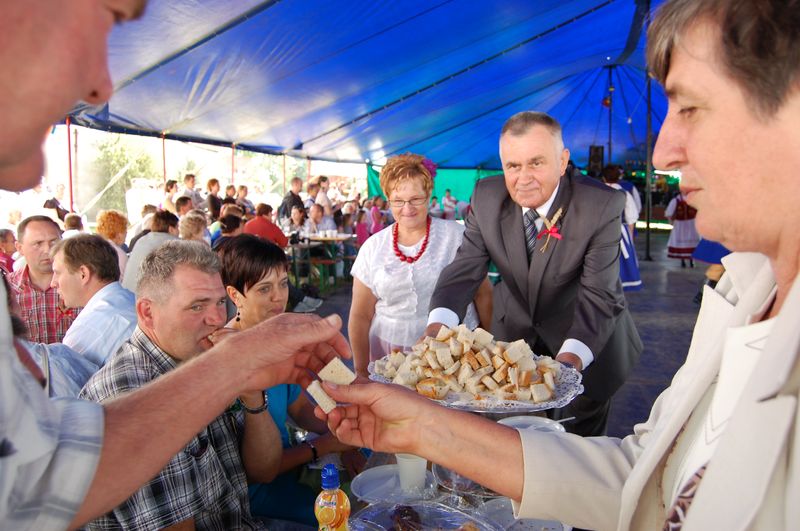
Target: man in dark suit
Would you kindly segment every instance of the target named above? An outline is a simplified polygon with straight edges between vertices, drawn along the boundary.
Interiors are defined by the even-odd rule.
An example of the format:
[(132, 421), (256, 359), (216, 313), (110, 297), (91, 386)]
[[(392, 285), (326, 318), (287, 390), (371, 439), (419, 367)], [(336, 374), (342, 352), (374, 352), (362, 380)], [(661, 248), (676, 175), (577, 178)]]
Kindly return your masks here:
[(565, 175), (570, 152), (564, 148), (559, 122), (544, 113), (522, 112), (508, 119), (501, 132), (500, 153), (504, 174), (477, 181), (463, 241), (453, 262), (441, 273), (431, 300), (428, 334), (433, 336), (442, 323), (453, 327), (463, 318), (466, 308), (487, 272), (489, 261), (495, 263), (502, 279), (494, 288), (494, 302), (491, 332), (500, 340), (526, 339), (536, 354), (551, 356), (583, 372), (585, 392), (567, 406), (551, 413), (554, 418), (576, 417), (575, 422), (566, 425), (571, 432), (587, 436), (605, 434), (611, 395), (620, 387), (637, 361), (643, 346), (627, 309), (619, 277), (621, 217), (625, 202), (623, 193), (580, 175)]

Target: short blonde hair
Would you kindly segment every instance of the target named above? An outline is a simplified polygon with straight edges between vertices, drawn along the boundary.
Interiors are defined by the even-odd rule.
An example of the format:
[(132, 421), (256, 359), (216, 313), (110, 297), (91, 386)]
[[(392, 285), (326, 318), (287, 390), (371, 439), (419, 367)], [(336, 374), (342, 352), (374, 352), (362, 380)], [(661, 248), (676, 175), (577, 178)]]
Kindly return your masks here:
[(125, 235), (128, 227), (128, 220), (125, 214), (117, 210), (108, 209), (99, 211), (96, 218), (96, 230), (98, 234), (110, 240), (115, 240), (121, 235)]
[(433, 180), (430, 171), (423, 163), (425, 157), (415, 154), (408, 153), (400, 155), (394, 156), (388, 159), (387, 163), (383, 168), (380, 174), (380, 186), (387, 199), (400, 183), (407, 180), (417, 180), (420, 184), (425, 194), (429, 196), (431, 194), (433, 186)]
[(179, 235), (181, 239), (192, 240), (197, 240), (202, 239), (204, 229), (206, 228), (206, 220), (204, 215), (196, 213), (196, 211), (191, 211), (179, 219)]

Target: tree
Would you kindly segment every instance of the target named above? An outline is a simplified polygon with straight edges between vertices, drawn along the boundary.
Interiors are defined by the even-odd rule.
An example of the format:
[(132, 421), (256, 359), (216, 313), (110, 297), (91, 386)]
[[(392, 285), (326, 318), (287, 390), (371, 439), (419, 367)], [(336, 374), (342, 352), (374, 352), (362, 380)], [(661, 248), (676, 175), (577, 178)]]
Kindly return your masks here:
[(125, 194), (130, 189), (132, 180), (141, 179), (158, 182), (161, 177), (156, 171), (151, 157), (144, 153), (132, 150), (124, 141), (121, 135), (113, 135), (109, 139), (96, 144), (97, 156), (94, 162), (93, 181), (90, 185), (81, 188), (80, 204), (85, 205), (111, 181), (120, 171), (127, 167), (123, 175), (103, 193), (102, 197), (86, 212), (89, 219), (94, 219), (98, 210), (105, 209), (116, 209), (127, 213)]

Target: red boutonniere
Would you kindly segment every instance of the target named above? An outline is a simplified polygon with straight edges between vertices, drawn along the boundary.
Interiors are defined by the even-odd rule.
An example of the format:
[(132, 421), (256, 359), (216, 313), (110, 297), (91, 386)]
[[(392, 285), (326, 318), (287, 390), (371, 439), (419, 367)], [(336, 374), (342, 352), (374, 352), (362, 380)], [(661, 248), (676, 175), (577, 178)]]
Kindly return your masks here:
[(560, 241), (563, 238), (559, 231), (559, 227), (556, 225), (563, 213), (563, 209), (559, 208), (550, 221), (544, 215), (542, 218), (546, 228), (538, 233), (537, 239), (541, 239), (542, 237), (547, 236), (547, 238), (544, 244), (539, 250), (544, 254), (552, 236)]

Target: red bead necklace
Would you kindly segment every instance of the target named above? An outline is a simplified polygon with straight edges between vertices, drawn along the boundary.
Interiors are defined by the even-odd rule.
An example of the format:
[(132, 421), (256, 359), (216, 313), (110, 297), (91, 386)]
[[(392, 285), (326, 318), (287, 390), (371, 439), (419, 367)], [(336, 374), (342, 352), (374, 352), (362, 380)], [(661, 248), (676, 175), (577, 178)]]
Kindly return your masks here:
[(406, 255), (400, 250), (398, 242), (398, 225), (396, 222), (393, 228), (393, 234), (392, 232), (394, 254), (402, 261), (410, 264), (415, 262), (420, 259), (427, 247), (429, 239), (431, 223), (431, 219), (428, 215), (426, 223), (426, 233), (420, 249), (416, 255), (412, 257)]

